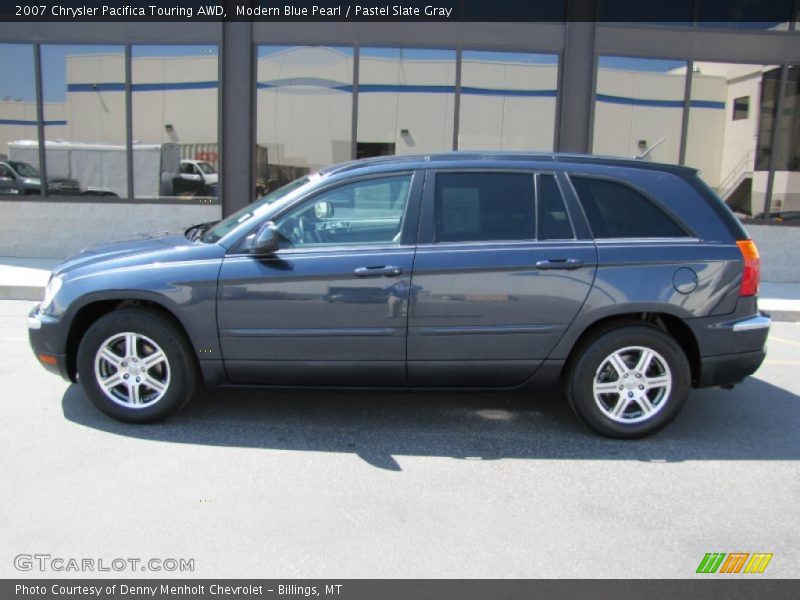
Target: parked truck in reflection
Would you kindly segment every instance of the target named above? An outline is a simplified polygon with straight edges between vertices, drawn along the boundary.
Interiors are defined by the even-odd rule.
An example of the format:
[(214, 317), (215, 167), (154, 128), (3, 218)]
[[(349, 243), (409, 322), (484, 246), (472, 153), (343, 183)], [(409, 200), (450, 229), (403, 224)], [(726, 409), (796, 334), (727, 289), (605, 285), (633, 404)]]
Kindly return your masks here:
[[(48, 193), (90, 196), (109, 196), (128, 197), (127, 166), (127, 147), (123, 144), (91, 144), (67, 141), (46, 141), (45, 148), (48, 188)], [(135, 143), (132, 147), (133, 184), (134, 194), (137, 198), (153, 198), (177, 195), (178, 182), (181, 178), (181, 155), (179, 145), (174, 143), (154, 144)], [(29, 187), (17, 193), (41, 193), (41, 185), (38, 181), (39, 146), (37, 141), (25, 140), (8, 143), (9, 159), (6, 164), (26, 164), (29, 172), (36, 172), (37, 183), (29, 182)]]
[[(30, 163), (17, 160), (0, 161), (0, 194), (25, 196), (41, 194), (41, 176), (37, 169)], [(73, 194), (80, 193), (78, 182), (72, 179), (55, 177), (48, 179), (48, 189), (51, 194)]]

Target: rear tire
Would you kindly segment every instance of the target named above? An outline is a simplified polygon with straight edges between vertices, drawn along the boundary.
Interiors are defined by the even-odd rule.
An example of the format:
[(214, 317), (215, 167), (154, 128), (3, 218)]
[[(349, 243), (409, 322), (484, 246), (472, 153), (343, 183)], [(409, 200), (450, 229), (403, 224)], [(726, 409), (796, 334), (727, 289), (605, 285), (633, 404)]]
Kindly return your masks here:
[(601, 334), (586, 345), (569, 368), (567, 375), (567, 397), (573, 409), (584, 423), (600, 434), (615, 438), (640, 438), (659, 431), (677, 416), (687, 398), (691, 383), (691, 369), (685, 354), (673, 338), (655, 327), (636, 325), (620, 327)]
[(190, 399), (196, 387), (198, 377), (193, 352), (181, 331), (169, 321), (153, 311), (137, 308), (127, 308), (113, 311), (97, 320), (87, 331), (80, 343), (77, 358), (78, 380), (90, 400), (103, 412), (116, 419), (128, 422), (150, 422), (163, 419), (176, 411)]

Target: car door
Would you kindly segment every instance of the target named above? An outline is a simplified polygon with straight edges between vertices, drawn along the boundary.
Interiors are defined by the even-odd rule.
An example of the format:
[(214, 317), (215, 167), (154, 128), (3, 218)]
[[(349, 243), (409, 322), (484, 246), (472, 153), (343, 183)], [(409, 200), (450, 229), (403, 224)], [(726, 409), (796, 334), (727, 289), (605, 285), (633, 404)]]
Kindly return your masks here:
[(500, 386), (521, 384), (536, 371), (578, 313), (591, 287), (597, 263), (596, 248), (574, 207), (569, 210), (561, 192), (560, 177), (553, 173), (518, 170), (440, 170), (427, 172), (422, 210), (419, 242), (414, 267), (408, 341), (408, 375), (411, 386)]
[(242, 254), (226, 255), (221, 268), (218, 290), (218, 328), (227, 373), (232, 383), (288, 385), (405, 385), (407, 309), (418, 222), (423, 172), (392, 172), (326, 185), (273, 219), (281, 241), (279, 251), (265, 258)]
[(17, 184), (14, 174), (10, 168), (4, 164), (0, 164), (0, 194), (18, 194), (19, 190)]

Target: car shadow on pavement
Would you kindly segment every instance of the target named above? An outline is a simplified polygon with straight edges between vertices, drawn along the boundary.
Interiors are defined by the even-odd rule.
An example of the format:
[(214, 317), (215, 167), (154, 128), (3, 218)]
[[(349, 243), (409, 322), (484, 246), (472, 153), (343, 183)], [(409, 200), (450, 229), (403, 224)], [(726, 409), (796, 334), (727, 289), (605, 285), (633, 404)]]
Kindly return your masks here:
[(71, 422), (112, 434), (162, 442), (301, 451), (353, 453), (377, 468), (401, 471), (395, 456), (427, 456), (482, 460), (515, 459), (588, 459), (666, 462), (693, 460), (800, 460), (800, 396), (752, 377), (733, 390), (694, 390), (677, 420), (656, 435), (637, 441), (606, 440), (583, 427), (556, 391), (536, 397), (518, 391), (464, 392), (239, 390), (229, 389), (201, 392), (179, 414), (160, 424), (135, 425), (118, 422), (97, 411), (77, 384), (69, 386), (62, 399), (63, 414)]

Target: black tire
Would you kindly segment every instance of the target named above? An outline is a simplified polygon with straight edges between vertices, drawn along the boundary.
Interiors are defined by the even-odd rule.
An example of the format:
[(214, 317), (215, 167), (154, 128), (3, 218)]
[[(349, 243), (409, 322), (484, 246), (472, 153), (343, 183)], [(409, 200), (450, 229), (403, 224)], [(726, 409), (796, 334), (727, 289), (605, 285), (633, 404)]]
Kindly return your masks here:
[[(601, 333), (582, 348), (567, 372), (567, 398), (572, 408), (584, 423), (597, 432), (608, 437), (629, 439), (647, 436), (660, 430), (676, 417), (686, 401), (691, 384), (691, 371), (686, 355), (674, 339), (657, 328), (643, 325), (624, 326)], [(635, 370), (634, 364), (644, 355), (642, 348), (656, 352), (647, 373), (643, 375)], [(624, 349), (621, 355), (625, 363), (618, 369), (606, 360), (613, 354)], [(613, 390), (595, 397), (594, 388), (596, 376), (598, 385), (612, 386)], [(658, 384), (659, 378), (665, 380), (668, 373), (671, 385), (649, 388), (644, 382)], [(619, 373), (625, 366), (634, 366), (622, 379)], [(616, 407), (622, 408), (621, 414), (613, 415)], [(639, 385), (645, 387), (640, 392)]]
[[(114, 311), (100, 318), (87, 330), (80, 343), (77, 358), (78, 380), (89, 398), (101, 411), (118, 420), (129, 422), (151, 422), (163, 419), (178, 410), (193, 396), (198, 380), (197, 369), (192, 350), (184, 335), (171, 322), (154, 311), (138, 308), (126, 308)], [(143, 361), (137, 366), (127, 366), (127, 362), (112, 367), (113, 362), (98, 359), (98, 353), (107, 342), (124, 333), (137, 334), (132, 345), (137, 348), (130, 356), (142, 356), (136, 361)], [(142, 394), (136, 398), (143, 403), (136, 406), (126, 404), (125, 395), (131, 392), (127, 382), (139, 381), (134, 374), (120, 374), (127, 369), (138, 368), (156, 354), (154, 348), (160, 349), (166, 357), (152, 368), (138, 371), (143, 382), (136, 387)], [(96, 361), (101, 372), (109, 373), (109, 378), (118, 373), (127, 380), (109, 391), (116, 401), (107, 395), (95, 372)], [(126, 360), (118, 354), (126, 354), (122, 348), (126, 342), (121, 339), (114, 347), (117, 351), (113, 360)], [(161, 391), (147, 387), (148, 380), (163, 386)]]

